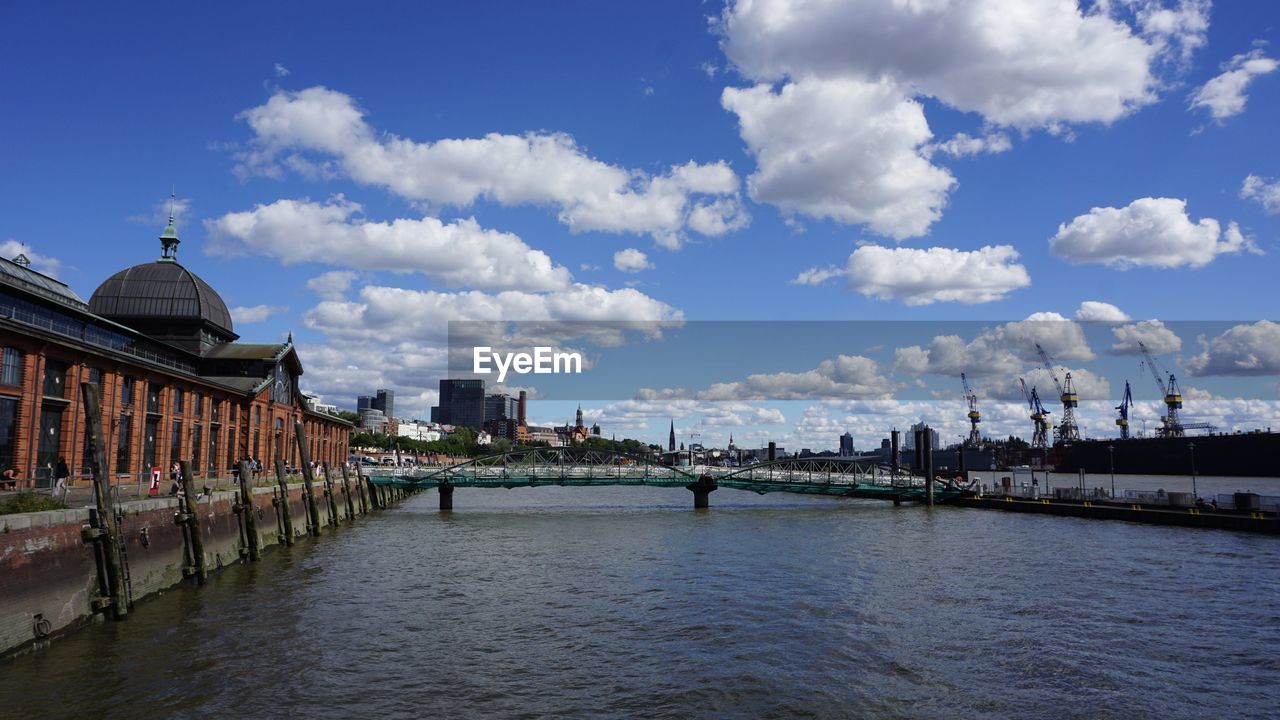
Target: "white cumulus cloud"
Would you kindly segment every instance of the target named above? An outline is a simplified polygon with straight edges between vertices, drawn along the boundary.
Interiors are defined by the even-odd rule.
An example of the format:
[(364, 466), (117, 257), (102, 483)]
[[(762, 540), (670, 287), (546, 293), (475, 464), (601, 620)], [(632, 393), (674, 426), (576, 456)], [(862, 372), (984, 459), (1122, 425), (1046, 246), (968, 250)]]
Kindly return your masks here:
[(741, 134), (758, 165), (748, 181), (749, 193), (755, 201), (773, 204), (785, 211), (852, 224), (865, 224), (878, 233), (899, 239), (922, 235), (939, 218), (955, 179), (946, 169), (930, 164), (921, 147), (932, 138), (921, 104), (906, 97), (891, 80), (871, 82), (851, 79), (809, 79), (787, 84), (776, 92), (767, 83), (748, 88), (726, 88), (721, 96), (723, 105), (738, 116)]
[(1242, 234), (1235, 223), (1229, 223), (1225, 232), (1217, 219), (1204, 218), (1194, 222), (1188, 215), (1185, 200), (1172, 198), (1147, 198), (1135, 200), (1124, 208), (1098, 207), (1061, 225), (1049, 242), (1054, 255), (1075, 263), (1097, 263), (1123, 270), (1136, 266), (1167, 268), (1184, 266), (1203, 267), (1220, 255), (1245, 251), (1260, 253), (1256, 245)]
[(1280, 214), (1280, 181), (1269, 178), (1263, 178), (1250, 174), (1244, 180), (1239, 196), (1244, 199), (1253, 199), (1260, 203), (1267, 214)]
[(645, 253), (635, 248), (627, 248), (617, 252), (613, 255), (613, 263), (615, 268), (624, 272), (639, 272), (653, 267)]
[(1182, 346), (1181, 338), (1160, 321), (1152, 319), (1112, 328), (1112, 333), (1118, 341), (1110, 347), (1109, 352), (1113, 354), (1135, 355), (1140, 354), (1142, 345), (1155, 355), (1161, 355), (1180, 351)]
[(1190, 107), (1207, 109), (1213, 118), (1220, 121), (1241, 113), (1245, 110), (1247, 99), (1246, 91), (1254, 78), (1275, 71), (1280, 65), (1276, 60), (1265, 56), (1261, 48), (1246, 53), (1238, 54), (1224, 64), (1222, 73), (1208, 81), (1194, 92), (1190, 99)]
[[(278, 91), (266, 103), (240, 113), (254, 133), (250, 150), (237, 155), (239, 173), (280, 177), (286, 167), (315, 176), (346, 176), (359, 183), (383, 187), (403, 197), (446, 206), (467, 206), (482, 198), (503, 205), (549, 205), (558, 209), (558, 219), (574, 232), (596, 231), (649, 234), (666, 247), (678, 246), (686, 228), (709, 235), (741, 228), (747, 214), (738, 199), (739, 180), (724, 161), (702, 164), (691, 161), (656, 174), (610, 165), (588, 155), (570, 136), (560, 133), (533, 132), (522, 135), (491, 133), (483, 137), (421, 141), (377, 131), (366, 122), (363, 111), (349, 95), (320, 86), (294, 92)], [(711, 213), (720, 213), (720, 222), (712, 222)]]
[(261, 304), (254, 306), (237, 306), (229, 309), (234, 322), (238, 324), (249, 324), (261, 322), (274, 315), (287, 312), (288, 308), (284, 306)]
[(0, 257), (12, 260), (20, 255), (25, 256), (31, 264), (31, 268), (47, 276), (56, 278), (62, 267), (62, 262), (57, 258), (38, 253), (30, 245), (11, 238), (0, 243)]
[(1116, 306), (1109, 303), (1098, 301), (1083, 301), (1075, 314), (1075, 319), (1082, 321), (1113, 322), (1126, 322), (1131, 318)]
[[(1030, 285), (1030, 278), (1024, 266), (1016, 262), (1018, 254), (1010, 245), (987, 246), (974, 251), (935, 247), (925, 249), (903, 248), (888, 248), (876, 245), (866, 245), (855, 250), (849, 257), (846, 273), (848, 286), (865, 295), (885, 300), (898, 300), (908, 305), (925, 305), (937, 302), (958, 302), (964, 304), (976, 304), (1000, 300), (1012, 291)], [(811, 270), (806, 280), (823, 277), (824, 270)]]
[(205, 222), (211, 236), (209, 251), (216, 254), (258, 254), (273, 257), (285, 264), (308, 262), (335, 264), (367, 270), (388, 270), (398, 272), (421, 272), (449, 286), (467, 286), (482, 289), (554, 290), (569, 287), (571, 276), (566, 268), (554, 264), (546, 253), (529, 247), (518, 235), (483, 228), (472, 218), (445, 223), (434, 217), (396, 219), (388, 223), (357, 218), (362, 206), (338, 196), (324, 203), (284, 199), (246, 211), (233, 212)]
[(1236, 325), (1208, 341), (1203, 341), (1204, 351), (1186, 361), (1186, 367), (1195, 375), (1229, 375), (1248, 376), (1280, 374), (1280, 323), (1264, 320), (1255, 323)]

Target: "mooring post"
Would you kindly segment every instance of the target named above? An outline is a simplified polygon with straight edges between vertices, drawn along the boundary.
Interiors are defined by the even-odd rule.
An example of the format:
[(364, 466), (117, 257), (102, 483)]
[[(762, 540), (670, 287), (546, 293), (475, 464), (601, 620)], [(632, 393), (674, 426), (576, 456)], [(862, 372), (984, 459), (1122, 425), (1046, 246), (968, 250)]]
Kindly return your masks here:
[(324, 491), (328, 502), (329, 514), (329, 524), (333, 527), (337, 527), (339, 523), (337, 504), (334, 494), (334, 488), (330, 474), (328, 463), (323, 463), (322, 468), (323, 472), (325, 489)]
[(686, 488), (694, 493), (694, 509), (705, 509), (709, 508), (709, 494), (719, 488), (710, 474), (703, 474), (697, 482), (686, 485)]
[(453, 508), (453, 500), (454, 486), (445, 478), (438, 487), (439, 495), (439, 509), (442, 511), (451, 511)]
[(103, 438), (98, 385), (82, 381), (81, 388), (83, 409), (92, 447), (91, 458), (95, 502), (100, 528), (96, 531), (103, 546), (106, 572), (112, 610), (115, 619), (122, 620), (128, 615), (128, 603), (120, 545), (121, 540), (111, 500), (109, 482), (104, 469), (106, 465)]
[(349, 475), (345, 463), (341, 467), (342, 473), (342, 484), (347, 511), (348, 520), (352, 522), (355, 518), (355, 504), (351, 495), (351, 489), (349, 481)]
[(208, 576), (204, 553), (202, 530), (197, 507), (194, 485), (189, 460), (181, 460), (180, 465), (180, 473), (184, 496), (181, 500), (177, 521), (187, 526), (195, 577), (199, 585), (205, 584)]
[(283, 524), (283, 540), (286, 546), (292, 546), (294, 533), (293, 529), (285, 465), (283, 459), (276, 459), (275, 464), (275, 471), (280, 491), (280, 511)]
[(362, 499), (364, 496), (364, 492), (367, 488), (369, 507), (370, 511), (379, 507), (376, 495), (376, 486), (372, 483), (372, 478), (364, 476), (361, 465), (357, 463), (356, 467), (357, 479), (361, 484), (362, 490)]
[(308, 532), (313, 536), (320, 536), (319, 517), (318, 509), (314, 495), (313, 476), (309, 450), (305, 433), (305, 428), (299, 420), (295, 425), (295, 437), (299, 450), (299, 456), (304, 482), (304, 498), (308, 519)]
[(247, 553), (250, 561), (256, 561), (260, 559), (260, 539), (258, 535), (256, 520), (257, 520), (256, 509), (253, 499), (253, 479), (251, 462), (243, 459), (240, 463), (240, 480), (239, 487), (240, 493), (239, 504), (244, 520)]
[[(360, 515), (364, 516), (368, 514), (368, 510), (363, 483), (360, 478), (357, 470), (357, 476), (354, 485), (357, 493), (360, 511)], [(349, 463), (343, 463), (342, 468), (345, 483), (349, 475)]]

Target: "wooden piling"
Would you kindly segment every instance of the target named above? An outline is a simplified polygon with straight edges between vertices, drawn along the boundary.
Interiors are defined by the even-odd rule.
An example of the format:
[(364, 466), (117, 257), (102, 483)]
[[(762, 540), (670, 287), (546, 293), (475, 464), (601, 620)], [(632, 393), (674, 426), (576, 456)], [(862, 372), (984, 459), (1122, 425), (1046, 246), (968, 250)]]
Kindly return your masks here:
[(240, 511), (243, 515), (248, 557), (250, 561), (256, 561), (260, 559), (260, 539), (258, 534), (256, 521), (257, 519), (256, 508), (253, 501), (253, 473), (252, 464), (246, 460), (241, 460), (239, 467), (240, 471), (239, 496)]
[(128, 602), (120, 544), (121, 540), (111, 499), (109, 482), (104, 469), (106, 465), (101, 418), (99, 390), (98, 385), (82, 381), (81, 388), (83, 408), (92, 446), (91, 459), (91, 470), (93, 477), (94, 497), (99, 520), (112, 612), (115, 619), (122, 620), (128, 615)]
[[(357, 476), (354, 483), (358, 496), (360, 510), (361, 516), (368, 515), (369, 511), (365, 494), (364, 485), (360, 477), (357, 465)], [(349, 471), (348, 464), (344, 462), (343, 467), (344, 481), (349, 475)]]
[(180, 465), (180, 474), (184, 497), (180, 500), (182, 506), (178, 521), (187, 526), (191, 552), (194, 574), (199, 585), (206, 584), (208, 574), (204, 554), (202, 530), (198, 512), (193, 479), (189, 460), (181, 460)]
[(295, 437), (299, 451), (299, 456), (305, 488), (304, 498), (307, 510), (308, 520), (308, 532), (314, 536), (320, 536), (319, 514), (314, 495), (313, 478), (310, 455), (303, 424), (299, 421), (294, 423)]
[(275, 462), (275, 471), (280, 491), (280, 510), (283, 523), (283, 539), (286, 546), (292, 546), (294, 535), (289, 498), (289, 494), (284, 461), (278, 458)]
[(356, 500), (352, 498), (352, 493), (348, 467), (346, 463), (342, 463), (341, 468), (342, 482), (346, 496), (349, 515), (353, 520), (355, 516)]
[(323, 463), (323, 469), (325, 490), (329, 511), (329, 524), (336, 528), (339, 524), (338, 510), (328, 463)]

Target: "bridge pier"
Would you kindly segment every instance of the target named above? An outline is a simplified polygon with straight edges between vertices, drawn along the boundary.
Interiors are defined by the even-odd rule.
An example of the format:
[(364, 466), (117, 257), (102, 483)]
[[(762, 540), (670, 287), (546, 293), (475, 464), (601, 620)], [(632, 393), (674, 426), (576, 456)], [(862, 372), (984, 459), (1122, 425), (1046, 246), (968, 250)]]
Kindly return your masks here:
[(687, 489), (694, 493), (694, 509), (705, 509), (709, 508), (709, 495), (718, 488), (713, 479), (710, 475), (702, 475), (698, 482), (686, 485)]
[(453, 508), (453, 499), (454, 487), (447, 480), (438, 485), (439, 499), (439, 511), (451, 511)]

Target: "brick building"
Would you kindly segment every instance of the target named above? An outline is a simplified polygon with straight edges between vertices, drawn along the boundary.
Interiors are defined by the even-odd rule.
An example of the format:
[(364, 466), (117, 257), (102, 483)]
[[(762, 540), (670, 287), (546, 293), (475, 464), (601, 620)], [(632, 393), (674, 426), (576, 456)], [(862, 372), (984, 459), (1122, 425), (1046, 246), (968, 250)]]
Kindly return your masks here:
[(335, 464), (345, 461), (352, 425), (332, 415), (311, 410), (297, 385), (303, 368), (292, 341), (273, 344), (240, 343), (225, 303), (210, 286), (175, 260), (179, 241), (171, 220), (161, 237), (162, 255), (158, 260), (121, 270), (103, 283), (86, 303), (65, 284), (29, 268), (24, 258), (0, 259), (0, 467), (15, 469), (23, 486), (46, 486), (59, 458), (65, 459), (74, 478), (89, 476), (88, 433), (81, 402), (80, 382), (96, 383), (100, 390), (107, 471), (117, 483), (139, 480), (179, 459), (189, 459), (198, 477), (226, 476), (238, 460), (253, 456), (268, 470), (276, 458), (296, 467), (299, 461), (292, 428), (296, 420), (305, 424), (312, 459)]

